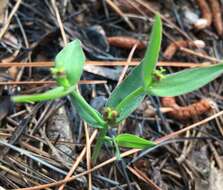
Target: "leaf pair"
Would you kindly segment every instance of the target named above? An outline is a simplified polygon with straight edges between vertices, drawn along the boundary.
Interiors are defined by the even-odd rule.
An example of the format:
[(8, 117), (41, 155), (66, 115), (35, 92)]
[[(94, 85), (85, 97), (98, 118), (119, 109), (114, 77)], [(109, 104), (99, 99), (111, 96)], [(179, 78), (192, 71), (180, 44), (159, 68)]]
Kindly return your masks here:
[(150, 37), (150, 42), (147, 48), (144, 59), (142, 61), (139, 65), (135, 67), (132, 71), (126, 78), (112, 93), (107, 102), (107, 106), (116, 109), (119, 113), (119, 117), (117, 118), (117, 122), (120, 122), (127, 117), (130, 113), (134, 111), (142, 101), (146, 94), (146, 90), (151, 83), (152, 82), (153, 74), (154, 69), (157, 62), (161, 45), (162, 33), (162, 25), (161, 21), (160, 16), (156, 15), (152, 30)]
[(55, 66), (52, 70), (56, 78), (57, 82), (59, 86), (51, 90), (47, 91), (43, 93), (31, 95), (15, 96), (11, 98), (15, 102), (24, 102), (29, 103), (50, 100), (52, 100), (63, 97), (69, 94), (73, 103), (78, 110), (81, 117), (87, 122), (93, 126), (98, 127), (102, 127), (103, 121), (102, 116), (94, 109), (90, 106), (76, 90), (76, 85), (80, 79), (83, 71), (83, 67), (85, 62), (85, 56), (83, 51), (81, 47), (81, 42), (78, 40), (74, 40), (61, 50), (55, 59)]
[[(75, 41), (69, 43), (66, 47), (62, 49), (55, 59), (55, 68), (58, 69), (62, 69), (64, 72), (65, 77), (68, 81), (69, 85), (76, 85), (80, 79), (82, 74), (85, 61), (85, 56), (83, 51), (81, 47), (81, 42), (78, 40), (73, 40)], [(70, 94), (70, 95), (72, 102), (78, 111), (79, 115), (89, 124), (93, 126), (98, 128), (102, 128), (103, 120), (101, 115), (85, 101), (83, 97), (75, 90)], [(67, 85), (64, 82), (64, 78), (57, 77), (57, 81), (59, 85)]]
[[(15, 102), (26, 102), (28, 103), (44, 101), (48, 100), (52, 100), (65, 96), (69, 94), (73, 91), (75, 90), (75, 86), (78, 82), (79, 81), (83, 71), (83, 67), (85, 60), (84, 52), (83, 51), (81, 47), (81, 44), (79, 40), (74, 40), (73, 42), (69, 43), (66, 47), (62, 49), (56, 57), (55, 61), (55, 65), (54, 69), (57, 70), (57, 75), (59, 76), (57, 81), (59, 85), (59, 86), (53, 89), (47, 91), (43, 93), (31, 95), (15, 96), (11, 99)], [(63, 76), (68, 79), (69, 86), (63, 86), (62, 84), (65, 78), (61, 79), (59, 75)]]
[(133, 112), (142, 101), (145, 95), (166, 96), (176, 96), (191, 92), (203, 86), (217, 77), (223, 72), (223, 64), (219, 64), (206, 67), (188, 69), (172, 74), (167, 75), (163, 77), (157, 79), (156, 73), (159, 71), (155, 70), (158, 59), (161, 44), (162, 34), (162, 25), (160, 17), (157, 15), (155, 19), (150, 37), (150, 42), (148, 46), (146, 51), (145, 56), (141, 63), (133, 69), (133, 70), (126, 78), (112, 93), (108, 100), (107, 105), (109, 107), (111, 107), (119, 112), (119, 116), (116, 122), (119, 123), (124, 119), (132, 112)]
[[(146, 94), (148, 95), (165, 96), (175, 96), (190, 92), (199, 88), (206, 84), (220, 75), (223, 71), (223, 64), (214, 65), (209, 67), (195, 68), (168, 75), (158, 80), (154, 77), (155, 69), (159, 54), (162, 36), (162, 25), (160, 17), (157, 15), (155, 19), (150, 37), (150, 42), (145, 54), (145, 56), (141, 63), (135, 68), (132, 71), (127, 77), (112, 93), (108, 100), (106, 106), (110, 107), (119, 112), (116, 122), (119, 123), (135, 110), (142, 101)], [(85, 57), (79, 40), (75, 40), (70, 43), (55, 57), (55, 69), (62, 72), (58, 72), (57, 82), (61, 86), (59, 87), (41, 94), (26, 96), (22, 96), (12, 97), (12, 100), (16, 102), (31, 102), (49, 100), (61, 97), (67, 95), (70, 91), (71, 86), (75, 86), (80, 79), (83, 71), (83, 66), (85, 61)], [(78, 111), (84, 120), (93, 125), (100, 123), (102, 124), (102, 115), (88, 105), (84, 99), (76, 98), (81, 96), (75, 89), (71, 95), (73, 103), (78, 107)], [(67, 80), (68, 81), (68, 85), (63, 82)]]
[[(77, 84), (80, 79), (82, 74), (85, 61), (85, 56), (83, 51), (81, 47), (81, 43), (80, 40), (77, 39), (67, 44), (67, 46), (62, 49), (57, 55), (55, 59), (55, 68), (59, 69), (63, 69), (65, 75), (69, 82), (72, 86)], [(58, 78), (58, 83), (60, 83), (59, 79)]]

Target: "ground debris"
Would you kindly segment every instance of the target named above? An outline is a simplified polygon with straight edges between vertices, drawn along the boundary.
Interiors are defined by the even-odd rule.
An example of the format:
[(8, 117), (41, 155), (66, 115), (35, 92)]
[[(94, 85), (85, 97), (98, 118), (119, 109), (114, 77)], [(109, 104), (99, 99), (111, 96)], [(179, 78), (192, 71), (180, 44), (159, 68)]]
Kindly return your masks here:
[[(67, 41), (71, 41), (77, 38), (81, 40), (86, 57), (91, 64), (87, 65), (82, 79), (90, 83), (79, 84), (79, 89), (88, 102), (100, 112), (119, 79), (123, 69), (120, 65), (114, 65), (112, 61), (116, 61), (121, 64), (126, 63), (132, 47), (136, 43), (142, 44), (135, 50), (130, 66), (141, 61), (149, 39), (148, 34), (151, 30), (154, 13), (159, 12), (163, 22), (163, 33), (162, 48), (159, 61), (168, 60), (164, 65), (167, 73), (172, 73), (182, 70), (186, 67), (200, 66), (217, 63), (223, 58), (222, 47), (222, 29), (217, 29), (222, 11), (218, 6), (222, 7), (222, 1), (198, 0), (193, 1), (153, 0), (109, 0), (99, 1), (93, 0), (75, 1), (69, 0), (56, 2), (53, 7), (52, 1), (12, 0), (1, 0), (0, 5), (0, 30), (6, 28), (0, 43), (0, 91), (7, 89), (14, 94), (23, 94), (40, 93), (53, 88), (56, 84), (48, 68), (42, 66), (46, 61), (52, 65), (56, 54), (64, 46), (64, 39), (61, 35), (61, 27), (63, 27)], [(0, 167), (0, 189), (16, 189), (50, 183), (64, 179), (67, 173), (71, 168), (86, 145), (84, 126), (78, 115), (78, 110), (74, 110), (68, 97), (55, 101), (48, 101), (35, 104), (20, 104), (12, 105), (12, 111), (8, 106), (8, 98), (2, 96), (0, 106), (0, 142), (9, 143), (1, 146)], [(107, 166), (101, 167), (92, 173), (92, 183), (93, 189), (146, 189), (153, 187), (164, 190), (168, 189), (175, 190), (204, 189), (215, 190), (222, 189), (222, 181), (221, 160), (223, 154), (221, 142), (223, 117), (221, 116), (210, 122), (201, 124), (196, 128), (186, 131), (175, 137), (166, 145), (156, 147), (154, 151), (144, 150), (122, 159), (122, 168), (119, 162), (112, 162)], [(124, 122), (115, 128), (110, 130), (111, 134), (118, 132), (125, 132), (138, 135), (147, 139), (159, 140), (173, 133), (183, 130), (207, 117), (212, 106), (206, 100), (212, 100), (216, 105), (216, 111), (223, 109), (223, 98), (222, 79), (220, 78), (192, 93), (177, 97), (172, 103), (164, 106), (161, 99), (156, 97), (146, 97), (142, 105)], [(87, 189), (87, 175), (65, 185), (65, 189), (71, 190), (78, 189)], [(106, 161), (114, 156), (114, 150), (110, 145), (106, 144), (100, 156), (100, 161)], [(116, 48), (111, 42), (112, 37), (124, 37), (132, 40), (127, 49), (124, 40)], [(72, 176), (88, 170), (84, 155)], [(17, 66), (5, 70), (1, 65), (17, 61)], [(62, 22), (62, 26), (58, 26), (58, 19), (55, 15), (55, 7), (58, 11)], [(40, 64), (41, 67), (25, 67), (26, 62), (34, 64)], [(180, 120), (173, 117), (166, 117), (168, 112), (180, 116)], [(17, 10), (14, 7), (17, 2), (21, 2)], [(11, 19), (9, 16), (13, 9), (15, 10)], [(134, 163), (134, 159), (140, 159), (140, 163)], [(130, 69), (126, 69), (124, 79)], [(10, 21), (9, 26), (5, 25), (6, 21)], [(91, 137), (93, 129), (88, 133)], [(92, 148), (96, 146), (93, 141)], [(121, 152), (127, 151), (121, 148)]]

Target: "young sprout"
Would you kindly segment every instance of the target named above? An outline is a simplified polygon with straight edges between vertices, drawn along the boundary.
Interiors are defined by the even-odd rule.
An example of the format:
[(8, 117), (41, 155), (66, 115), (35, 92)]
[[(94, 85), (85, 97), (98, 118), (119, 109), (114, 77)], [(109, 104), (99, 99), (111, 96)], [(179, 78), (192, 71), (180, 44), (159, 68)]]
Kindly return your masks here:
[(165, 77), (164, 73), (167, 71), (162, 67), (160, 67), (160, 69), (155, 70), (153, 73), (153, 74), (155, 78), (152, 79), (154, 80), (158, 80), (158, 81), (165, 78)]
[(130, 148), (138, 148), (140, 149), (149, 148), (156, 145), (156, 143), (131, 134), (121, 134), (111, 137), (108, 136), (108, 131), (120, 123), (132, 113), (139, 105), (142, 102), (146, 95), (165, 96), (178, 96), (195, 90), (203, 86), (217, 77), (223, 72), (223, 64), (218, 64), (205, 67), (188, 69), (172, 74), (165, 75), (163, 74), (165, 70), (162, 68), (156, 70), (156, 65), (158, 61), (159, 53), (161, 45), (162, 33), (162, 23), (159, 15), (156, 15), (150, 37), (150, 42), (147, 48), (144, 58), (139, 65), (134, 68), (121, 84), (116, 87), (108, 99), (102, 114), (97, 111), (87, 103), (87, 102), (77, 90), (76, 86), (82, 74), (85, 60), (85, 57), (79, 40), (75, 40), (62, 49), (56, 57), (55, 62), (55, 67), (51, 69), (52, 75), (57, 80), (58, 87), (41, 94), (37, 94), (21, 96), (16, 96), (12, 97), (12, 100), (17, 103), (26, 102), (24, 103), (52, 100), (66, 96), (70, 96), (72, 103), (76, 108), (81, 118), (91, 126), (91, 127), (98, 128), (99, 133), (93, 154), (93, 161), (96, 161), (99, 153), (104, 142), (112, 141), (116, 151), (116, 155), (119, 156), (119, 146)]

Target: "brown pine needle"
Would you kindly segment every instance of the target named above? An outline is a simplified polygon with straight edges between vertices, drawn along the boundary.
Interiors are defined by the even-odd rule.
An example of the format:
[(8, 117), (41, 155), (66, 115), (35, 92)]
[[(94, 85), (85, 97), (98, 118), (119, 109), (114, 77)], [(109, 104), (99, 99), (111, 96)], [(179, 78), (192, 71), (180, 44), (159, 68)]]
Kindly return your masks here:
[[(32, 187), (16, 189), (19, 190), (38, 190), (51, 187), (57, 186), (74, 180), (89, 173), (97, 170), (100, 168), (113, 162), (116, 160), (116, 157), (114, 157), (96, 166), (90, 170), (86, 171), (71, 177), (63, 180), (51, 183)], [(160, 143), (173, 138), (189, 130), (193, 129), (206, 123), (222, 115), (223, 115), (223, 111), (221, 111), (205, 119), (193, 124), (182, 129), (178, 131), (172, 133), (161, 138), (156, 140), (155, 142), (158, 143)], [(134, 154), (142, 150), (140, 149), (132, 149), (120, 154), (121, 158), (126, 157), (130, 155)]]
[[(49, 61), (41, 61), (39, 62), (32, 62), (28, 63), (24, 62), (16, 62), (4, 63), (0, 63), (0, 68), (19, 67), (51, 67), (55, 64), (53, 62)], [(157, 64), (158, 66), (167, 67), (165, 66), (172, 67), (180, 67), (184, 68), (197, 67), (207, 66), (211, 64), (208, 62), (199, 63), (189, 62), (180, 62), (168, 61), (170, 62), (165, 61), (161, 61)], [(127, 65), (127, 61), (86, 61), (85, 65), (104, 66), (108, 67), (119, 66), (125, 66)], [(141, 61), (132, 60), (130, 64), (129, 62), (129, 66), (135, 66), (139, 64), (140, 62)], [(221, 61), (214, 58), (210, 60), (212, 61), (220, 62)], [(210, 59), (210, 57), (208, 58)]]
[[(37, 85), (50, 84), (55, 85), (56, 83), (56, 81), (46, 80), (48, 81), (6, 81), (0, 82), (0, 85)], [(81, 80), (80, 79), (79, 84), (105, 84), (108, 82), (105, 80)]]

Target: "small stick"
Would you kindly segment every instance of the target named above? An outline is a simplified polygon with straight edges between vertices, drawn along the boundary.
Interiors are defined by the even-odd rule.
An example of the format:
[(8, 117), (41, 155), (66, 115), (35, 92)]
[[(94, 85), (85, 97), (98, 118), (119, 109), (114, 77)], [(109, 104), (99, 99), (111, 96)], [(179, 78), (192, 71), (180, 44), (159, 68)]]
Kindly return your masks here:
[(188, 40), (179, 40), (174, 42), (173, 42), (168, 46), (164, 52), (164, 54), (163, 54), (165, 58), (169, 60), (172, 59), (173, 55), (175, 54), (177, 50), (183, 47), (185, 48), (187, 47), (204, 48), (205, 46), (205, 45), (204, 41), (200, 40), (196, 40), (192, 41)]
[(202, 17), (206, 23), (199, 24), (201, 23), (195, 24), (195, 28), (199, 30), (206, 28), (210, 26), (212, 22), (212, 14), (208, 4), (207, 4), (206, 0), (197, 0), (198, 5), (200, 9), (202, 16)]
[(129, 166), (126, 167), (130, 170), (128, 171), (130, 171), (136, 176), (140, 179), (146, 183), (154, 190), (162, 190), (150, 179), (141, 171), (137, 168), (135, 167), (133, 168)]
[[(191, 40), (191, 39), (186, 32), (183, 31), (177, 26), (169, 19), (164, 16), (160, 13), (159, 13), (162, 20), (163, 20), (175, 29), (186, 38), (186, 39)], [(153, 9), (153, 7), (149, 5), (146, 1), (140, 0), (133, 0), (136, 2), (144, 8), (154, 14), (157, 14), (157, 11)]]
[(127, 64), (126, 65), (123, 69), (121, 74), (120, 75), (117, 85), (118, 86), (122, 81), (123, 80), (128, 68), (130, 63), (131, 63), (133, 55), (137, 47), (137, 44), (135, 44), (132, 48), (127, 60)]
[[(115, 156), (110, 159), (96, 166), (90, 170), (82, 172), (83, 173), (78, 174), (67, 179), (62, 180), (55, 182), (50, 183), (32, 187), (24, 188), (20, 188), (16, 190), (38, 190), (51, 187), (57, 186), (74, 180), (89, 173), (97, 170), (100, 168), (113, 162), (117, 159), (116, 156)], [(221, 111), (205, 119), (193, 124), (175, 132), (172, 132), (172, 133), (160, 138), (155, 141), (158, 144), (165, 141), (173, 138), (189, 130), (193, 129), (214, 119), (222, 115), (223, 115), (223, 111)], [(121, 157), (123, 158), (141, 151), (141, 149), (132, 149), (130, 150), (129, 150), (120, 154)]]
[[(144, 15), (145, 17), (147, 12), (148, 13), (150, 12), (148, 11), (145, 13), (142, 6), (138, 4), (137, 4), (133, 1), (129, 0), (131, 1), (126, 0), (128, 1), (124, 0), (116, 0), (118, 8), (119, 6), (120, 8), (120, 9), (127, 13), (130, 13), (135, 14), (140, 13)], [(143, 11), (140, 10), (142, 9)]]
[(125, 15), (119, 7), (115, 5), (115, 3), (110, 0), (106, 0), (106, 1), (111, 8), (119, 15), (120, 15), (132, 30), (136, 29), (135, 28), (131, 21), (128, 19), (129, 18), (125, 16)]
[[(74, 163), (67, 175), (64, 179), (64, 181), (68, 180), (73, 174), (76, 169), (86, 153), (87, 150), (86, 145), (80, 154), (77, 159)], [(92, 143), (95, 138), (97, 134), (97, 130), (95, 130), (92, 135), (90, 139), (89, 138), (89, 143)], [(66, 182), (64, 183), (58, 184), (62, 186), (59, 187), (60, 190), (64, 188), (66, 183)]]
[(110, 45), (113, 46), (122, 48), (126, 49), (130, 49), (135, 45), (137, 45), (136, 49), (141, 50), (141, 49), (145, 49), (146, 47), (146, 43), (143, 43), (145, 42), (139, 40), (132, 37), (120, 36), (115, 36), (113, 37), (108, 37), (107, 39)]
[(68, 41), (65, 33), (62, 21), (57, 7), (56, 2), (55, 0), (51, 0), (51, 2), (53, 6), (56, 16), (57, 20), (61, 33), (64, 43), (64, 45), (67, 45)]
[(207, 55), (205, 55), (202, 53), (196, 52), (187, 48), (182, 47), (181, 46), (180, 51), (182, 51), (186, 53), (190, 54), (194, 56), (200, 57), (208, 60), (212, 62), (219, 62), (220, 64), (221, 60), (215, 58)]
[(8, 28), (11, 21), (11, 20), (18, 9), (22, 1), (23, 0), (17, 0), (17, 1), (10, 14), (8, 18), (6, 23), (4, 25), (0, 32), (0, 40), (1, 40)]
[(207, 142), (215, 158), (216, 163), (218, 166), (221, 171), (223, 169), (223, 165), (221, 157), (212, 143), (208, 140), (207, 141)]
[[(86, 122), (84, 122), (84, 126), (86, 139), (86, 150), (87, 148), (86, 152), (87, 168), (87, 170), (90, 170), (91, 168), (91, 143), (89, 141), (89, 136), (88, 127)], [(92, 176), (90, 172), (88, 175), (88, 190), (92, 190)]]
[(219, 36), (222, 36), (223, 32), (223, 25), (222, 20), (221, 7), (218, 0), (209, 0), (209, 2), (211, 9), (213, 17), (213, 25), (214, 25)]
[(176, 102), (175, 98), (173, 97), (163, 97), (161, 100), (163, 106), (172, 108), (172, 110), (168, 112), (168, 116), (169, 115), (174, 118), (180, 120), (186, 120), (193, 117), (201, 115), (205, 113), (207, 113), (214, 109), (216, 107), (214, 102), (212, 100), (208, 99), (203, 99), (197, 102), (187, 106), (179, 106)]

